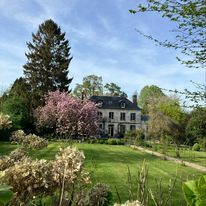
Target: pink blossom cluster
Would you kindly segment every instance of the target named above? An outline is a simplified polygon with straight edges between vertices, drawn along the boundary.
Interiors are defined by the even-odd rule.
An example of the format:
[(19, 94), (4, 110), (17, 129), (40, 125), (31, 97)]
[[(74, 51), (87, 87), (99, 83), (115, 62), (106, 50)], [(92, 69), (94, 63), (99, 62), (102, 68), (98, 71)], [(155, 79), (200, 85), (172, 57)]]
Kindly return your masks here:
[(57, 133), (64, 134), (72, 136), (83, 135), (89, 136), (90, 135), (95, 135), (97, 131), (97, 107), (94, 102), (88, 101), (82, 101), (73, 97), (66, 92), (61, 92), (58, 90), (54, 92), (50, 92), (46, 97), (45, 106), (37, 108), (34, 115), (37, 121), (37, 126), (43, 128), (49, 128), (54, 129)]

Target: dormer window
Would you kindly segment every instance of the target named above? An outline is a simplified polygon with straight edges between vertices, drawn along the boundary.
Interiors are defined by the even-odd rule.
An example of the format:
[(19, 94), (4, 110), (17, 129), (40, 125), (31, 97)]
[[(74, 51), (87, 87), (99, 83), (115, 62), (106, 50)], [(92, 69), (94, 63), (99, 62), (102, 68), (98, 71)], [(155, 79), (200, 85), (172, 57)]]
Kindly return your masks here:
[(125, 108), (126, 105), (125, 102), (121, 102), (121, 106), (120, 104), (121, 108)]
[(103, 101), (98, 101), (97, 104), (98, 107), (102, 107), (103, 105)]

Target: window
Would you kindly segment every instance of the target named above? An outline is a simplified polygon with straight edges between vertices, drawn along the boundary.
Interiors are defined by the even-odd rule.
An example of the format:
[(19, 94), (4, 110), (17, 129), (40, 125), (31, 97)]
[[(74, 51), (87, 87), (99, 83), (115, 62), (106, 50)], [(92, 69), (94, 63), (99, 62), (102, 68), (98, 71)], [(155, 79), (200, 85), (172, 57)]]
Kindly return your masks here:
[(136, 130), (136, 126), (134, 125), (130, 125), (130, 130), (132, 131)]
[(102, 112), (98, 112), (97, 115), (98, 115), (98, 119), (102, 119)]
[(125, 102), (121, 102), (121, 108), (125, 108)]
[(103, 125), (101, 124), (99, 124), (99, 129), (102, 130), (103, 129)]
[(114, 112), (109, 112), (109, 119), (114, 119)]
[(130, 118), (131, 116), (130, 120), (132, 121), (135, 121), (136, 119), (136, 113), (131, 113), (131, 114)]
[(120, 115), (120, 119), (121, 121), (125, 121), (125, 113), (122, 113), (121, 111)]
[(101, 100), (97, 102), (97, 106), (100, 107), (104, 106), (103, 105), (103, 100), (102, 102)]
[(119, 130), (120, 134), (124, 134), (126, 130), (126, 126), (124, 125), (120, 125), (120, 132)]

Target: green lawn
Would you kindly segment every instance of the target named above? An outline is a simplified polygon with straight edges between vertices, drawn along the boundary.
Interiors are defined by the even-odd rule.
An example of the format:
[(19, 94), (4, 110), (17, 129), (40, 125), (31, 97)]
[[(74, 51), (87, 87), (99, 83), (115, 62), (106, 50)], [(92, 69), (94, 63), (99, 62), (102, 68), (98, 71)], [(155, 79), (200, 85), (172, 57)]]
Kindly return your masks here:
[[(143, 160), (145, 159), (149, 166), (149, 186), (153, 191), (157, 191), (157, 184), (156, 179), (159, 183), (161, 177), (163, 184), (166, 189), (169, 179), (174, 178), (177, 171), (178, 177), (172, 200), (172, 206), (186, 205), (182, 194), (181, 185), (182, 181), (188, 180), (187, 178), (191, 179), (201, 174), (199, 171), (180, 165), (176, 164), (172, 162), (162, 160), (159, 158), (139, 151), (133, 150), (131, 148), (124, 146), (117, 146), (94, 144), (85, 144), (77, 144), (78, 148), (83, 151), (86, 157), (85, 166), (87, 170), (91, 172), (94, 183), (101, 182), (108, 184), (112, 190), (115, 201), (117, 198), (115, 191), (115, 186), (116, 186), (123, 202), (128, 198), (127, 170), (127, 166), (130, 168), (134, 185), (135, 183), (135, 177), (137, 177), (137, 171), (138, 167), (142, 164)], [(65, 147), (68, 144), (64, 143), (50, 143), (48, 148), (36, 151), (31, 153), (34, 158), (38, 158), (53, 159), (57, 151), (59, 146)], [(7, 143), (0, 143), (0, 154), (4, 154), (10, 151), (16, 147)]]
[[(204, 151), (194, 151), (189, 147), (183, 146), (185, 147), (180, 147), (180, 158), (183, 160), (191, 162), (204, 166), (206, 166), (206, 152)], [(170, 145), (171, 146), (168, 146), (166, 154), (172, 157), (176, 157), (176, 154), (175, 147)], [(161, 144), (155, 146), (157, 152), (163, 153), (163, 145), (159, 145)], [(154, 148), (154, 145), (153, 146)]]

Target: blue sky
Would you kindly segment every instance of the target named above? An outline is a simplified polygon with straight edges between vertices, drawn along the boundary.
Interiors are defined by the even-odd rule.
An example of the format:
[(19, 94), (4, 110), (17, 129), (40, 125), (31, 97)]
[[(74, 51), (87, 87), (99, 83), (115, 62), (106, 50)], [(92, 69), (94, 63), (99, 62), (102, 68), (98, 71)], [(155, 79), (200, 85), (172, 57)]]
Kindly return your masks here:
[(25, 52), (27, 52), (26, 42), (31, 41), (31, 33), (37, 31), (38, 25), (47, 19), (51, 18), (61, 27), (62, 31), (66, 32), (66, 37), (69, 41), (73, 58), (69, 68), (70, 72), (70, 77), (74, 78), (70, 88), (74, 88), (75, 84), (81, 82), (83, 77), (92, 74), (98, 75), (103, 77), (104, 83), (109, 82), (114, 82), (120, 86), (130, 97), (135, 90), (138, 92), (146, 85), (156, 85), (163, 88), (170, 89), (176, 89), (193, 88), (190, 80), (201, 83), (205, 82), (203, 71), (195, 69), (189, 69), (179, 63), (175, 58), (178, 54), (177, 51), (158, 47), (138, 34), (135, 30), (135, 27), (147, 34), (151, 34), (162, 39), (173, 39), (173, 34), (167, 31), (175, 27), (171, 23), (154, 14), (145, 14), (133, 15), (128, 12), (129, 9), (134, 9), (140, 1), (136, 0), (30, 0), (0, 0), (0, 90), (2, 91), (9, 87), (15, 79), (23, 75), (23, 66), (26, 62)]

